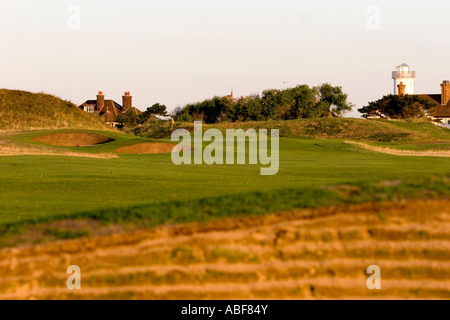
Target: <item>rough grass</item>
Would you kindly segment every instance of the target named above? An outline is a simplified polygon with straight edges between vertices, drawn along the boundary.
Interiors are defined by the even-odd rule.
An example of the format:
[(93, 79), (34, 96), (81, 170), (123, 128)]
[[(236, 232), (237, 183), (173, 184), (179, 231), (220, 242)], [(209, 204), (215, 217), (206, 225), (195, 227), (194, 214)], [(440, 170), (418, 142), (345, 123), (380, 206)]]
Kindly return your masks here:
[(73, 103), (45, 93), (32, 93), (24, 91), (14, 90), (0, 89), (0, 132), (6, 132), (26, 130), (57, 129), (69, 128), (72, 129), (90, 129), (111, 130), (98, 116), (84, 112), (75, 106)]
[[(347, 118), (325, 118), (321, 119), (305, 119), (286, 121), (242, 122), (230, 123), (222, 123), (211, 125), (203, 125), (203, 129), (217, 128), (223, 132), (227, 129), (235, 129), (239, 128), (246, 129), (279, 129), (281, 137), (300, 138), (339, 139), (352, 139), (376, 142), (385, 142), (389, 143), (396, 142), (441, 140), (450, 140), (450, 130), (445, 128), (438, 127), (425, 120), (409, 120), (401, 121), (371, 120)], [(140, 126), (130, 129), (125, 129), (127, 133), (132, 133), (143, 137), (162, 138), (169, 138), (173, 129), (186, 129), (193, 133), (194, 123), (177, 123), (173, 125), (170, 123), (162, 121), (151, 121)]]

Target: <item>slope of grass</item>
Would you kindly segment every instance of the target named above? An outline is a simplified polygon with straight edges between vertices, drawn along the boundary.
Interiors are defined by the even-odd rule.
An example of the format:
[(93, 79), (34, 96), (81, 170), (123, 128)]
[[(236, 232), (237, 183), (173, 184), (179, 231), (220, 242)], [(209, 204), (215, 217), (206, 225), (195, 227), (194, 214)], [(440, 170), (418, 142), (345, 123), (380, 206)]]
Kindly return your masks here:
[(15, 90), (0, 89), (0, 131), (16, 131), (27, 130), (68, 128), (73, 129), (97, 129), (110, 130), (108, 126), (96, 115), (86, 113), (79, 109), (72, 103), (51, 95), (42, 93), (32, 93), (23, 91)]
[[(233, 123), (223, 123), (212, 125), (203, 125), (203, 129), (217, 128), (223, 132), (227, 129), (232, 129), (241, 128), (245, 130), (250, 128), (257, 129), (279, 129), (281, 137), (300, 138), (335, 139), (352, 139), (376, 142), (383, 142), (390, 143), (394, 142), (403, 143), (410, 141), (429, 141), (446, 140), (450, 141), (450, 130), (445, 128), (438, 127), (425, 120), (390, 121), (384, 120), (372, 120), (345, 118), (324, 118), (322, 119), (304, 119), (288, 121), (241, 122)], [(146, 137), (161, 138), (169, 138), (172, 131), (172, 124), (160, 121), (158, 122), (149, 122), (135, 128), (130, 129), (126, 129), (127, 132)], [(173, 127), (174, 129), (181, 128), (193, 131), (193, 123), (176, 123)]]

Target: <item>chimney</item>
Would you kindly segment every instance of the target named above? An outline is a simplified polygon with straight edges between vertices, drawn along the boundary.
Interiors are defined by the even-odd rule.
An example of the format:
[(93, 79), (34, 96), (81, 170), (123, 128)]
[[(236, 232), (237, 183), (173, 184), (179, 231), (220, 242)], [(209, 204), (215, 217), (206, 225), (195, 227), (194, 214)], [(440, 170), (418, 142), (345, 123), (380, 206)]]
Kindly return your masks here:
[(125, 92), (122, 98), (123, 98), (122, 105), (123, 107), (122, 112), (125, 113), (130, 109), (132, 108), (132, 97), (130, 93), (131, 92)]
[(403, 82), (399, 82), (401, 83), (397, 86), (398, 88), (398, 94), (399, 96), (403, 96), (405, 95), (405, 91), (406, 85), (403, 84)]
[(443, 105), (447, 105), (450, 99), (450, 81), (446, 80), (441, 84), (441, 104)]
[(96, 110), (94, 111), (100, 112), (103, 108), (105, 104), (105, 96), (104, 96), (102, 91), (99, 91), (97, 97)]

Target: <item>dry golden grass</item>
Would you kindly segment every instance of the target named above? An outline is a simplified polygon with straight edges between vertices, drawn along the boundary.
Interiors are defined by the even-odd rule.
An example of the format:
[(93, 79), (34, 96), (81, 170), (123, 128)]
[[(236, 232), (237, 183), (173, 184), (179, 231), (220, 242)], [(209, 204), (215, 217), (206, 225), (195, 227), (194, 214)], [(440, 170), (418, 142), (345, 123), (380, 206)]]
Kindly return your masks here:
[[(0, 250), (0, 299), (118, 299), (326, 299), (365, 299), (374, 298), (395, 299), (450, 298), (450, 200), (418, 201), (356, 205), (343, 208), (328, 208), (292, 211), (267, 216), (215, 221), (209, 223), (159, 227), (155, 229), (108, 235), (20, 248)], [(380, 265), (382, 273), (382, 290), (368, 291), (366, 268), (371, 265)], [(72, 291), (66, 288), (67, 268), (71, 265), (81, 266), (82, 290)]]
[(439, 151), (432, 151), (434, 150), (427, 151), (423, 151), (401, 150), (397, 150), (393, 149), (374, 146), (369, 145), (364, 143), (352, 141), (345, 141), (345, 143), (361, 148), (372, 151), (399, 156), (409, 156), (432, 157), (450, 157), (450, 151), (443, 150)]
[(105, 130), (113, 130), (103, 122), (98, 115), (89, 114), (83, 111), (71, 102), (62, 99), (49, 94), (41, 93), (33, 93), (24, 91), (0, 89), (0, 132), (9, 132), (27, 130), (60, 129), (82, 129)]

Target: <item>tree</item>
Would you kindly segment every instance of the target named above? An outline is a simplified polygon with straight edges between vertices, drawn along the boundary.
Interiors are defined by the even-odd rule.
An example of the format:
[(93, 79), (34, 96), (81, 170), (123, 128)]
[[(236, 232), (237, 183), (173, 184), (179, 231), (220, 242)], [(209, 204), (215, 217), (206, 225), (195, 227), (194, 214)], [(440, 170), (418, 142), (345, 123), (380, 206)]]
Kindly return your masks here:
[(123, 126), (134, 126), (140, 123), (140, 116), (138, 116), (134, 108), (130, 108), (125, 114), (119, 114), (117, 118), (117, 122), (118, 122)]
[(177, 121), (184, 121), (201, 120), (207, 123), (215, 123), (225, 121), (253, 121), (276, 120), (290, 120), (302, 118), (315, 118), (333, 116), (341, 116), (344, 112), (352, 109), (353, 105), (347, 101), (348, 96), (342, 92), (342, 87), (334, 87), (329, 84), (325, 84), (318, 87), (311, 88), (307, 85), (301, 85), (285, 90), (272, 89), (264, 91), (261, 96), (254, 95), (239, 99), (235, 101), (226, 97), (217, 97), (194, 104), (188, 104), (184, 108), (177, 110), (175, 116)]
[(262, 108), (261, 112), (263, 116), (264, 120), (270, 119), (273, 120), (278, 120), (282, 118), (282, 114), (281, 107), (284, 103), (285, 106), (289, 104), (289, 102), (285, 101), (285, 98), (280, 90), (273, 89), (263, 91), (262, 96)]
[(343, 115), (346, 111), (351, 111), (354, 105), (353, 105), (347, 101), (348, 95), (343, 93), (342, 88), (338, 86), (334, 88), (330, 83), (326, 83), (314, 88), (318, 102), (317, 105), (320, 118), (321, 117), (330, 116), (339, 117)]
[(165, 117), (168, 116), (167, 110), (166, 106), (159, 103), (157, 103), (152, 106), (148, 108), (147, 109), (143, 114), (145, 114), (145, 118), (150, 118), (148, 117), (153, 116), (157, 115)]
[(376, 112), (384, 114), (389, 117), (395, 119), (401, 119), (412, 118), (425, 117), (425, 110), (428, 110), (436, 106), (435, 104), (422, 97), (411, 95), (400, 96), (398, 95), (388, 95), (376, 101), (369, 102), (369, 105), (357, 110), (364, 115), (362, 117), (367, 117)]
[(302, 85), (285, 91), (290, 95), (291, 105), (284, 113), (284, 119), (288, 120), (292, 119), (307, 118), (313, 118), (320, 117), (321, 113), (317, 113), (316, 110), (317, 101), (315, 97), (315, 91), (307, 85)]
[(156, 115), (164, 116), (164, 117), (168, 116), (167, 110), (166, 106), (158, 103), (157, 103), (153, 105), (154, 106), (148, 108), (140, 115), (139, 119), (139, 123), (143, 123), (149, 120), (150, 119), (155, 118)]

